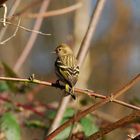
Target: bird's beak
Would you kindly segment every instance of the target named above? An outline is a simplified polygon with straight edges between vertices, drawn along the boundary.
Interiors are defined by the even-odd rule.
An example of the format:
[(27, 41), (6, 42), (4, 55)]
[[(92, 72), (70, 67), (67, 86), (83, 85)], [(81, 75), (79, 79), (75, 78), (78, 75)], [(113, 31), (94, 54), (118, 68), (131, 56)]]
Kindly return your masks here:
[(51, 53), (56, 53), (56, 51), (52, 51)]

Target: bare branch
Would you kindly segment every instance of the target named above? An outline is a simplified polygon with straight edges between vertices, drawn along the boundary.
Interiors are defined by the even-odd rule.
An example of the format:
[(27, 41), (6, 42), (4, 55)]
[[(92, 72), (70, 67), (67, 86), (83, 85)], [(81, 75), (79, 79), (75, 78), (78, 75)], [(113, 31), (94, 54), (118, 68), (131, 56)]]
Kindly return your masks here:
[(136, 119), (140, 117), (140, 111), (135, 111), (137, 112), (134, 112), (125, 117), (124, 117), (121, 119), (113, 123), (108, 125), (98, 132), (95, 133), (87, 138), (86, 140), (95, 140), (99, 138), (104, 136), (106, 134), (114, 130), (115, 129), (120, 128), (118, 127), (122, 127), (130, 123)]
[(80, 67), (83, 62), (88, 52), (90, 45), (92, 39), (95, 33), (95, 30), (99, 21), (100, 16), (102, 12), (105, 2), (105, 0), (98, 0), (96, 4), (95, 8), (93, 12), (91, 20), (89, 24), (88, 29), (85, 36), (84, 37), (83, 41), (82, 41), (80, 49), (77, 56), (79, 65)]
[[(21, 0), (15, 0), (15, 1), (10, 11), (9, 12), (8, 16), (6, 17), (12, 17), (12, 16), (16, 10), (18, 6), (19, 5)], [(4, 36), (7, 29), (7, 25), (6, 27), (2, 28), (0, 32), (0, 42), (1, 42)]]
[(5, 3), (2, 5), (4, 7), (4, 11), (3, 20), (3, 25), (6, 26), (6, 21), (7, 11), (7, 7)]
[[(42, 85), (55, 87), (61, 89), (61, 90), (65, 89), (65, 87), (60, 85), (54, 84), (56, 83), (51, 83), (46, 81), (42, 81), (35, 79), (31, 81), (32, 80), (22, 78), (18, 78), (6, 77), (0, 77), (0, 80), (9, 81), (22, 82), (31, 83), (38, 84)], [(105, 99), (108, 97), (100, 94), (102, 93), (95, 93), (95, 92), (91, 90), (83, 89), (75, 88), (74, 91), (75, 93), (84, 94), (89, 95), (87, 96), (94, 97), (104, 99)], [(140, 110), (140, 107), (135, 106), (124, 102), (116, 99), (114, 99), (111, 101), (116, 103), (135, 110)]]
[[(17, 26), (15, 30), (15, 31), (12, 36), (9, 37), (3, 41), (0, 42), (1, 45), (5, 44), (7, 42), (16, 36), (17, 32), (19, 28), (21, 19), (19, 19)], [(6, 21), (3, 22), (6, 23)]]
[[(32, 30), (20, 25), (14, 24), (10, 22), (5, 21), (7, 22), (4, 23), (18, 27), (21, 29), (26, 30), (24, 31), (32, 32), (42, 35), (47, 36), (52, 34), (50, 34), (44, 33), (36, 30)], [(3, 21), (0, 21), (1, 22), (3, 23)]]
[(14, 17), (23, 15), (23, 14), (29, 10), (31, 10), (31, 8), (35, 8), (35, 6), (36, 6), (42, 2), (44, 0), (35, 0), (30, 3), (28, 4), (30, 5), (28, 5), (21, 10), (12, 16)]
[(73, 5), (62, 9), (54, 10), (43, 13), (38, 13), (40, 14), (36, 13), (25, 13), (23, 16), (31, 18), (47, 17), (56, 16), (68, 13), (74, 11), (78, 9), (83, 5), (81, 4), (83, 3), (79, 2)]
[[(37, 33), (33, 33), (33, 31), (24, 49), (22, 53), (18, 59), (14, 67), (14, 70), (17, 71), (18, 71), (26, 59), (30, 52), (34, 44), (38, 34)], [(42, 3), (39, 13), (41, 13), (45, 11), (46, 11), (47, 8), (49, 4), (50, 0), (44, 0)], [(42, 24), (43, 18), (38, 18), (35, 23), (33, 30), (39, 30)]]

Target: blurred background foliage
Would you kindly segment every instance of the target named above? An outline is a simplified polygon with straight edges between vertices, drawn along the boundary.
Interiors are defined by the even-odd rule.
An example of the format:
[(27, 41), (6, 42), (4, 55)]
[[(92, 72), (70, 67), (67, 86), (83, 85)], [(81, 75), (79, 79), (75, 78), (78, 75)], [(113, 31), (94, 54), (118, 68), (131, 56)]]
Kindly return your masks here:
[[(129, 80), (140, 72), (140, 41), (139, 37), (140, 31), (140, 7), (139, 9), (140, 1), (138, 0), (107, 0), (98, 25), (96, 31), (96, 35), (93, 37), (88, 55), (85, 60), (81, 68), (80, 76), (77, 87), (91, 89), (104, 95), (106, 95), (118, 89)], [(47, 11), (64, 8), (74, 4), (77, 2), (82, 2), (82, 7), (73, 12), (57, 16), (49, 17), (44, 18), (41, 27), (40, 31), (51, 34), (51, 36), (46, 36), (38, 35), (32, 49), (24, 62), (18, 71), (16, 69), (16, 74), (20, 77), (28, 78), (33, 73), (35, 74), (35, 78), (47, 81), (55, 81), (56, 79), (54, 68), (55, 55), (51, 53), (59, 43), (68, 43), (73, 48), (76, 55), (86, 31), (92, 12), (95, 7), (96, 0), (51, 0)], [(43, 104), (51, 104), (49, 103), (57, 104), (62, 96), (61, 91), (50, 87), (46, 87), (38, 85), (32, 85), (32, 88), (27, 90), (26, 94), (20, 94), (12, 95), (8, 93), (1, 92), (15, 101), (23, 103), (29, 103), (34, 101), (37, 105), (40, 101)], [(29, 40), (31, 33), (19, 29), (15, 37), (3, 45), (0, 45), (0, 62), (3, 62), (8, 65), (11, 69), (15, 70), (15, 66)], [(99, 110), (102, 112), (111, 115), (108, 117), (118, 119), (129, 113), (132, 111), (114, 103), (110, 103)], [(139, 91), (140, 87), (140, 83), (139, 83), (119, 99), (139, 105), (140, 101), (139, 100), (140, 96)], [(23, 139), (32, 139), (36, 137), (42, 138), (45, 132), (43, 132), (39, 129), (34, 129), (30, 128), (30, 132), (26, 126), (22, 131)], [(113, 139), (118, 140), (126, 139), (128, 131), (122, 129), (117, 129), (109, 134), (103, 139), (109, 140)], [(36, 19), (30, 18), (23, 15), (21, 19), (21, 25), (30, 29), (32, 29)], [(86, 96), (80, 96), (81, 103), (86, 106), (97, 101), (93, 100)], [(29, 0), (27, 1), (21, 1), (16, 11), (16, 13), (20, 12), (24, 7), (34, 0)], [(31, 7), (27, 12), (37, 13), (39, 11), (41, 0), (40, 0), (40, 4)], [(9, 26), (3, 39), (11, 35), (15, 28), (14, 26)], [(35, 115), (27, 113), (24, 117), (28, 119), (38, 119)], [(15, 0), (10, 0), (6, 3), (9, 11)], [(99, 121), (97, 116), (97, 128), (100, 128), (103, 124)], [(17, 24), (18, 20), (19, 19), (15, 18), (10, 22)], [(1, 76), (4, 75), (4, 71), (1, 66), (0, 72)], [(3, 11), (1, 7), (0, 11), (0, 15), (2, 18)], [(23, 115), (22, 113), (18, 116), (23, 122), (22, 118), (19, 117)], [(4, 25), (0, 24), (0, 29), (2, 29)], [(36, 135), (31, 136), (32, 133)], [(36, 131), (39, 133), (34, 133)]]

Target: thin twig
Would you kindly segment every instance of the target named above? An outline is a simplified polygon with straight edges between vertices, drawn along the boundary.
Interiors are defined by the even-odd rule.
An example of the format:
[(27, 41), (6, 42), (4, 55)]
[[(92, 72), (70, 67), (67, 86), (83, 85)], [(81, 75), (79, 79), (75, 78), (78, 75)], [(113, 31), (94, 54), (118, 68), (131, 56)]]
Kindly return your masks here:
[[(0, 42), (1, 45), (5, 44), (7, 42), (16, 36), (17, 32), (19, 28), (21, 19), (19, 19), (17, 26), (12, 36), (9, 37), (3, 41)], [(5, 21), (4, 21), (5, 23), (7, 22)]]
[[(41, 85), (50, 86), (61, 89), (61, 90), (65, 89), (65, 87), (60, 85), (54, 84), (56, 83), (52, 83), (45, 81), (41, 81), (36, 79), (32, 80), (27, 79), (23, 78), (19, 78), (5, 77), (0, 77), (0, 80), (7, 81), (23, 82), (28, 83), (40, 84)], [(83, 89), (75, 88), (74, 91), (76, 93), (85, 94), (91, 97), (102, 98), (100, 99), (105, 99), (108, 97), (103, 95), (102, 95), (99, 93), (95, 93), (95, 92), (91, 90)], [(140, 107), (135, 106), (124, 102), (116, 99), (114, 99), (111, 101), (116, 103), (135, 110), (140, 110)], [(140, 78), (139, 76), (138, 78)]]
[[(38, 34), (36, 33), (34, 33), (32, 32), (30, 37), (23, 51), (22, 52), (22, 53), (18, 59), (14, 67), (14, 70), (17, 71), (20, 69), (24, 62), (27, 58), (27, 57), (29, 54), (31, 50), (32, 49), (35, 42)], [(50, 2), (50, 0), (44, 0), (42, 3), (41, 7), (40, 8), (39, 13), (41, 13), (45, 11), (47, 10), (45, 9), (47, 9)], [(34, 26), (33, 30), (37, 30), (37, 32), (40, 28), (42, 24), (43, 20), (43, 18), (37, 18), (37, 19)]]
[(7, 11), (7, 7), (5, 3), (2, 5), (4, 7), (4, 11), (3, 20), (3, 25), (6, 26), (6, 21)]
[[(19, 5), (21, 0), (15, 0), (15, 2), (12, 7), (8, 15), (8, 17), (12, 17), (12, 16), (16, 10), (18, 6)], [(1, 42), (4, 36), (7, 29), (7, 25), (6, 27), (2, 28), (0, 32), (0, 42)]]
[(92, 39), (95, 34), (95, 30), (99, 21), (99, 18), (102, 16), (100, 16), (102, 12), (105, 2), (105, 0), (98, 0), (96, 4), (95, 8), (93, 12), (91, 20), (88, 27), (87, 31), (81, 44), (81, 46), (77, 56), (79, 65), (80, 67), (86, 57), (87, 54), (89, 49), (90, 45)]
[[(96, 93), (93, 91), (92, 90), (88, 90), (86, 89), (85, 91), (84, 89), (81, 90), (81, 89), (76, 88), (76, 90), (77, 92), (84, 93), (92, 97), (101, 98), (101, 99), (106, 99), (107, 98), (107, 96), (102, 95), (100, 93)], [(122, 105), (121, 105), (132, 109), (139, 110), (140, 108), (134, 105), (132, 105), (128, 103), (116, 99), (113, 99), (112, 102)], [(84, 91), (83, 91), (84, 90)]]
[(54, 10), (42, 13), (37, 14), (39, 13), (25, 13), (23, 16), (31, 18), (34, 18), (45, 17), (43, 18), (48, 17), (61, 15), (74, 11), (78, 9), (83, 5), (81, 4), (83, 3), (79, 2), (73, 5), (62, 9)]
[(44, 81), (41, 81), (36, 79), (32, 80), (23, 78), (19, 78), (5, 77), (0, 77), (0, 80), (9, 81), (22, 82), (26, 82), (24, 83), (28, 82), (26, 83), (32, 83), (39, 84), (47, 86), (52, 86), (52, 83)]
[[(22, 29), (28, 32), (32, 32), (42, 35), (47, 36), (52, 34), (50, 34), (44, 33), (36, 30), (32, 30), (20, 25), (14, 24), (10, 22), (5, 21), (7, 22), (4, 23), (11, 25), (18, 27), (21, 29)], [(3, 21), (0, 20), (0, 22), (2, 22), (3, 24)]]
[(33, 9), (31, 8), (35, 8), (35, 6), (39, 4), (44, 0), (37, 0), (35, 1), (35, 0), (30, 3), (25, 7), (21, 10), (15, 14), (14, 13), (13, 17), (20, 16), (29, 10)]
[(124, 117), (121, 119), (113, 123), (108, 125), (104, 128), (103, 128), (98, 132), (95, 133), (87, 138), (86, 140), (96, 140), (101, 137), (102, 137), (106, 134), (114, 130), (115, 129), (120, 128), (118, 127), (122, 127), (130, 123), (135, 120), (135, 119), (140, 117), (140, 111), (135, 111), (137, 112), (134, 112), (125, 117)]
[(67, 127), (73, 123), (73, 121), (78, 121), (83, 117), (99, 108), (100, 107), (110, 102), (114, 101), (115, 97), (117, 97), (121, 95), (127, 91), (129, 89), (135, 84), (136, 84), (136, 81), (137, 83), (139, 79), (140, 81), (140, 74), (138, 75), (124, 86), (122, 87), (124, 88), (122, 88), (116, 92), (112, 93), (111, 95), (106, 97), (106, 99), (104, 99), (98, 102), (87, 109), (86, 109), (83, 111), (80, 112), (76, 115), (77, 116), (70, 119), (62, 125), (59, 127), (46, 138), (46, 140), (50, 140), (56, 136), (56, 135), (62, 131)]

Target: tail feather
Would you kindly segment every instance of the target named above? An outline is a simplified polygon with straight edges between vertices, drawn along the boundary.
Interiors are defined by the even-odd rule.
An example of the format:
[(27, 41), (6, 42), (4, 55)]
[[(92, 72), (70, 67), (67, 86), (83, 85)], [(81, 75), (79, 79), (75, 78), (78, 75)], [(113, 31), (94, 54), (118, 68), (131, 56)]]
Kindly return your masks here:
[(71, 96), (75, 101), (76, 97), (74, 94), (74, 88), (69, 86), (67, 83), (65, 86), (65, 91), (66, 95), (71, 95)]

